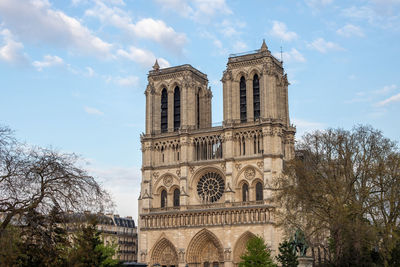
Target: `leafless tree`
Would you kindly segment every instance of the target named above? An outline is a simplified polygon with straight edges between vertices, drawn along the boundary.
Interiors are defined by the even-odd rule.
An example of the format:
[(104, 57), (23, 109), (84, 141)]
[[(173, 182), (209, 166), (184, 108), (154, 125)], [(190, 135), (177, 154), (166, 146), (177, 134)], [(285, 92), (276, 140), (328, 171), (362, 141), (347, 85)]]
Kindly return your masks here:
[(30, 210), (35, 210), (45, 214), (49, 212), (52, 207), (56, 207), (65, 212), (69, 210), (76, 211), (90, 210), (96, 212), (112, 208), (112, 202), (108, 193), (97, 183), (95, 179), (79, 166), (79, 158), (76, 154), (61, 153), (51, 149), (33, 147), (29, 147), (16, 141), (12, 134), (12, 131), (5, 127), (0, 127), (0, 213), (3, 214), (3, 220), (1, 221), (0, 230), (5, 229), (12, 220), (16, 220), (20, 218)]

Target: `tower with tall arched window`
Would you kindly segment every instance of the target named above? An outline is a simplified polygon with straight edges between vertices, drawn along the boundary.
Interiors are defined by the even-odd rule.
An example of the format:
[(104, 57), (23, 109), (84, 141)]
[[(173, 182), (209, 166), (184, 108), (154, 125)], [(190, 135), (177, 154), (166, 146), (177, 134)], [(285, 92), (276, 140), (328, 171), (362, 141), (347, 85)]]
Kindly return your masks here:
[(281, 232), (274, 222), (275, 205), (269, 185), (271, 180), (282, 173), (284, 161), (294, 157), (294, 140), (295, 128), (290, 125), (288, 109), (288, 81), (281, 62), (274, 57), (264, 42), (259, 50), (237, 55), (230, 55), (222, 78), (223, 94), (223, 124), (213, 127), (211, 121), (211, 92), (206, 75), (189, 65), (160, 69), (157, 63), (149, 73), (146, 91), (146, 129), (141, 138), (143, 156), (141, 190), (139, 200), (139, 261), (152, 266), (156, 265), (174, 267), (237, 266), (248, 239), (256, 235), (263, 236), (275, 254), (281, 238)]

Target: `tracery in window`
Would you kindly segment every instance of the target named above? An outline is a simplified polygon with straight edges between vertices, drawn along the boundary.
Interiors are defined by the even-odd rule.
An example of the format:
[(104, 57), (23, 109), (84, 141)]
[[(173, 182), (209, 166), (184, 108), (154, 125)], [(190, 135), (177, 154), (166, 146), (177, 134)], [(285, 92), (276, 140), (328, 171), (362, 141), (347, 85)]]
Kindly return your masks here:
[(168, 128), (168, 94), (166, 89), (165, 87), (162, 91), (161, 98), (161, 132), (167, 132)]
[(161, 195), (161, 208), (163, 208), (167, 206), (167, 192), (164, 188), (164, 190), (162, 190)]
[(174, 131), (178, 130), (180, 127), (181, 120), (180, 113), (180, 89), (177, 85), (174, 90)]
[(255, 120), (259, 118), (260, 116), (260, 92), (259, 83), (259, 79), (257, 74), (255, 74), (253, 80), (253, 102), (254, 114), (254, 118)]
[(247, 114), (246, 95), (246, 82), (244, 77), (242, 76), (240, 80), (240, 118), (241, 122), (246, 122), (247, 118)]
[(177, 188), (176, 188), (173, 193), (173, 203), (174, 207), (176, 207), (180, 206), (180, 190)]
[(221, 176), (217, 173), (215, 172), (208, 172), (201, 177), (197, 185), (197, 190), (198, 194), (203, 201), (207, 203), (211, 202), (212, 203), (218, 201), (222, 196), (224, 192), (225, 187), (225, 183)]

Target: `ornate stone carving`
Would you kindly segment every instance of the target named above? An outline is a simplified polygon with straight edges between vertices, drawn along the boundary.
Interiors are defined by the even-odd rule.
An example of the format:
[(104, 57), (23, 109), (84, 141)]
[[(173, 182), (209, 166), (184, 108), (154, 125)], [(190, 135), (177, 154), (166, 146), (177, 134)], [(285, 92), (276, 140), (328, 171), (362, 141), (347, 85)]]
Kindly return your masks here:
[(159, 174), (158, 172), (154, 172), (153, 175), (154, 178), (158, 178)]
[(242, 164), (238, 163), (236, 164), (235, 165), (236, 169), (239, 170), (241, 169), (241, 165)]
[(177, 176), (180, 177), (181, 175), (181, 171), (182, 170), (178, 169), (176, 171)]
[(195, 170), (195, 166), (190, 166), (189, 169), (191, 173), (192, 174), (193, 174)]
[(224, 257), (226, 261), (230, 260), (231, 258), (231, 252), (232, 252), (230, 248), (225, 248), (224, 251)]
[(163, 178), (163, 182), (166, 187), (170, 187), (172, 185), (173, 181), (173, 177), (169, 175), (168, 175)]
[(257, 165), (259, 169), (262, 169), (263, 165), (264, 167), (264, 162), (263, 161), (259, 161), (258, 163), (257, 161)]
[(226, 163), (224, 162), (225, 163), (221, 163), (221, 167), (225, 172), (226, 170)]
[(248, 168), (244, 171), (244, 175), (246, 179), (251, 180), (255, 177), (256, 172), (255, 172), (254, 168), (250, 167)]
[(184, 249), (180, 248), (182, 249), (179, 249), (178, 255), (179, 261), (180, 263), (184, 263), (185, 261), (185, 253)]

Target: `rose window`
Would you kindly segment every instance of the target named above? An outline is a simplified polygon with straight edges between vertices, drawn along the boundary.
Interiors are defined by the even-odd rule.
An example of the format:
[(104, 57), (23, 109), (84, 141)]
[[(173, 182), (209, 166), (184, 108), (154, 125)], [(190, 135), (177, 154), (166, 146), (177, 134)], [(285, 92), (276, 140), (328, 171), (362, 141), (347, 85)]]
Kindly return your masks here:
[(200, 179), (197, 185), (197, 190), (198, 194), (203, 201), (208, 202), (214, 202), (218, 201), (221, 197), (224, 191), (225, 187), (224, 183), (225, 183), (221, 176), (218, 173), (214, 172), (211, 172), (204, 174)]

